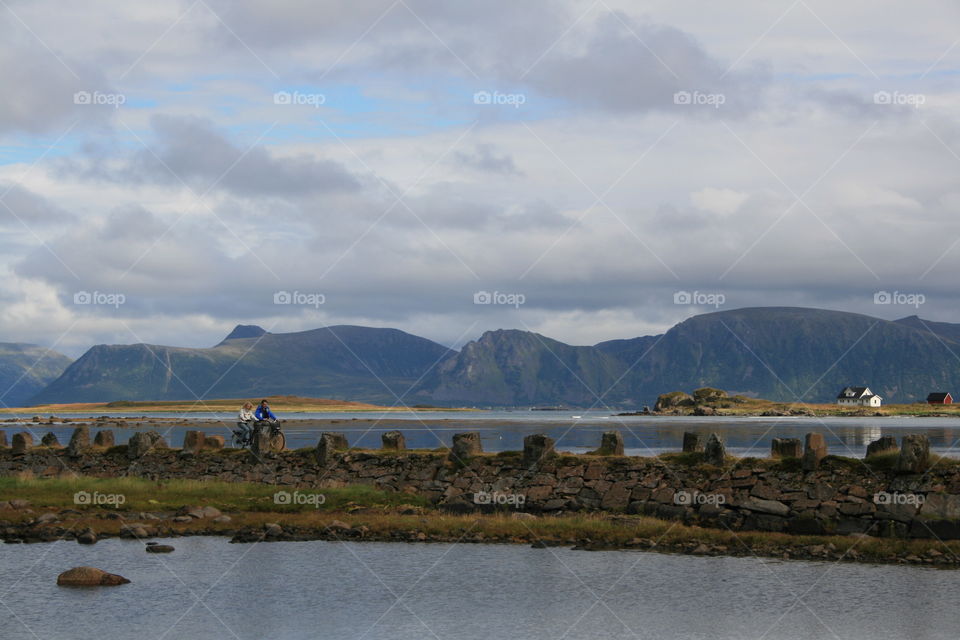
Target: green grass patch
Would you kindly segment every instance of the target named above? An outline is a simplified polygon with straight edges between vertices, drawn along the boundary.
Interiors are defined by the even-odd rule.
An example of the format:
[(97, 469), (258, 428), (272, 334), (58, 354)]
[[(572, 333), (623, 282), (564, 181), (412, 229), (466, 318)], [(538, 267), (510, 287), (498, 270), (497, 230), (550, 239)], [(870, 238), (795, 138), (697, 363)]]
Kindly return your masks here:
[(870, 468), (875, 471), (894, 471), (899, 457), (899, 452), (890, 452), (869, 456), (864, 459), (864, 463)]
[(658, 458), (670, 464), (690, 467), (698, 465), (704, 462), (705, 456), (704, 452), (667, 452), (659, 454)]
[(173, 480), (157, 482), (139, 478), (30, 478), (0, 477), (0, 501), (18, 498), (25, 499), (38, 506), (83, 509), (96, 507), (75, 503), (74, 495), (80, 492), (104, 495), (123, 495), (123, 503), (118, 507), (125, 511), (173, 511), (184, 505), (211, 505), (225, 511), (237, 512), (250, 511), (292, 512), (318, 509), (309, 501), (300, 504), (276, 504), (273, 494), (281, 492), (324, 495), (323, 504), (319, 506), (319, 510), (332, 511), (341, 510), (349, 506), (372, 507), (385, 507), (406, 504), (426, 507), (429, 503), (423, 498), (407, 494), (382, 491), (370, 485), (355, 485), (339, 488), (296, 488), (256, 483), (233, 483), (193, 480)]

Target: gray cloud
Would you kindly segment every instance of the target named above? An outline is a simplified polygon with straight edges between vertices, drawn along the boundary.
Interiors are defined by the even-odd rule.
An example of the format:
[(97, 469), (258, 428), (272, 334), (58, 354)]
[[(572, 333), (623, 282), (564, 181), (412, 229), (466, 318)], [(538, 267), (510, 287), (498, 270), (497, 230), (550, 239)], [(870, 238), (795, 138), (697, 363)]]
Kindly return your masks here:
[(48, 199), (33, 192), (17, 184), (12, 185), (0, 183), (0, 224), (15, 226), (24, 225), (28, 226), (67, 222), (72, 216), (59, 206)]
[[(769, 83), (768, 73), (759, 69), (726, 72), (724, 65), (709, 55), (693, 37), (677, 28), (640, 23), (625, 14), (601, 16), (589, 32), (555, 53), (548, 55), (529, 71), (525, 81), (537, 91), (583, 106), (600, 108), (617, 112), (668, 111), (688, 115), (742, 114), (760, 108), (763, 87)], [(696, 104), (697, 95), (721, 95), (723, 103), (718, 109), (706, 103)], [(692, 95), (690, 104), (676, 104), (674, 94), (685, 91)]]
[(493, 147), (487, 144), (477, 144), (472, 152), (456, 151), (453, 158), (461, 165), (467, 168), (479, 171), (510, 176), (522, 176), (523, 172), (517, 168), (512, 157), (508, 154), (498, 155)]
[(104, 150), (79, 162), (71, 160), (61, 165), (63, 173), (118, 182), (165, 184), (177, 185), (182, 180), (201, 194), (214, 186), (244, 196), (294, 196), (315, 193), (347, 192), (360, 190), (361, 181), (338, 162), (302, 154), (294, 157), (276, 157), (261, 146), (249, 149), (230, 140), (207, 119), (156, 115), (151, 121), (153, 137), (145, 143), (152, 148), (138, 150), (119, 164)]

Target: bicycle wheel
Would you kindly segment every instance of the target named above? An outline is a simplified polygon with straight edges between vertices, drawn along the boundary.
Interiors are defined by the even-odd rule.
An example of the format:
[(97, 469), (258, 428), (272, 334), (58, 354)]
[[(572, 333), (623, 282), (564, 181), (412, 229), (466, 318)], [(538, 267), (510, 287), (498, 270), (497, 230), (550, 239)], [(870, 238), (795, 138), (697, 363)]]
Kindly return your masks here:
[(285, 436), (282, 431), (278, 431), (271, 435), (270, 442), (271, 449), (275, 451), (282, 451), (285, 447)]

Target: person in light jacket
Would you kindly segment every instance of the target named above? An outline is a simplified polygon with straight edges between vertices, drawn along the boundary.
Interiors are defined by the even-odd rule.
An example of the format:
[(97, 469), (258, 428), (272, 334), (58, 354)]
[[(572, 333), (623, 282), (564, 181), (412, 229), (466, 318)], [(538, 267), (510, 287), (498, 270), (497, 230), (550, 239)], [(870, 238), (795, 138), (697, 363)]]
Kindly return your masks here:
[(249, 402), (244, 403), (239, 412), (238, 421), (237, 425), (245, 432), (248, 433), (252, 431), (254, 423), (257, 419), (253, 411), (253, 404)]

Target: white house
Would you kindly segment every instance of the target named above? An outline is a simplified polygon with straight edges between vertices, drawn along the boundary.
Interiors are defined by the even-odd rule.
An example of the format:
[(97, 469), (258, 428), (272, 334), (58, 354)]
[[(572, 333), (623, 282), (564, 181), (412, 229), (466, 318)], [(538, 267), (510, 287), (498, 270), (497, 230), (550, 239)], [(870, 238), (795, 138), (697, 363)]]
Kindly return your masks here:
[(873, 394), (869, 387), (853, 387), (847, 386), (837, 395), (837, 405), (845, 406), (880, 407), (882, 403), (882, 397), (878, 395)]

